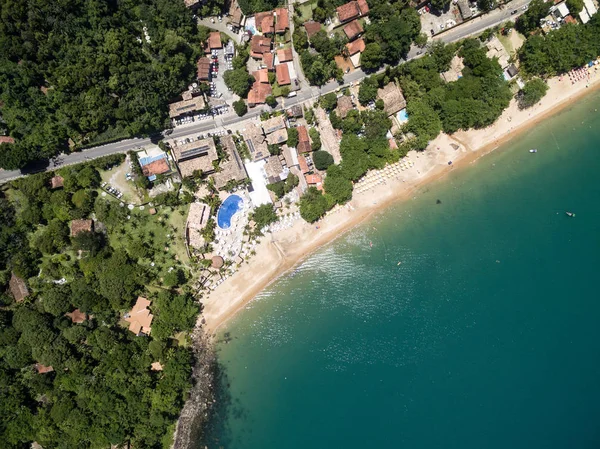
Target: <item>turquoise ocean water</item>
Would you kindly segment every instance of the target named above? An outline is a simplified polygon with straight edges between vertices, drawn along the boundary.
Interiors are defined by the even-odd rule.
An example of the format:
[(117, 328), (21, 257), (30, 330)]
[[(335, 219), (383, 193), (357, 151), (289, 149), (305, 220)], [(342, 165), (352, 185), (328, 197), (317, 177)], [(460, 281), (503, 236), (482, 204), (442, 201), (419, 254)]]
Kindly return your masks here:
[[(600, 447), (600, 208), (600, 111), (600, 95), (594, 94), (466, 169), (457, 169), (447, 178), (423, 189), (414, 200), (396, 204), (308, 258), (295, 273), (281, 277), (223, 329), (218, 347), (222, 373), (219, 403), (205, 446), (233, 449), (298, 448), (421, 448), (554, 449)], [(576, 212), (576, 218), (566, 217), (566, 210)], [(539, 149), (537, 155), (527, 152), (532, 146)]]

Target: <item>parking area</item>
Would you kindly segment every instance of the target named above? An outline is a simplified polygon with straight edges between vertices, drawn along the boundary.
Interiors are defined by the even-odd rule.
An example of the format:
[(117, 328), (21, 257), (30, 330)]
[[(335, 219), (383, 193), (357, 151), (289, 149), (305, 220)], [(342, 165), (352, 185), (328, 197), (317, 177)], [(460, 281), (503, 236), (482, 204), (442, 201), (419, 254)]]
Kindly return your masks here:
[(450, 6), (448, 11), (440, 13), (426, 6), (418, 10), (420, 17), (422, 30), (430, 37), (440, 33), (459, 24), (463, 21), (460, 11), (456, 3), (453, 1)]
[(213, 50), (211, 54), (212, 67), (211, 67), (210, 96), (216, 98), (224, 100), (228, 103), (234, 102), (237, 98), (227, 87), (224, 81), (223, 76), (225, 71), (233, 69), (232, 62), (233, 54), (226, 54), (224, 50), (220, 49), (221, 50)]

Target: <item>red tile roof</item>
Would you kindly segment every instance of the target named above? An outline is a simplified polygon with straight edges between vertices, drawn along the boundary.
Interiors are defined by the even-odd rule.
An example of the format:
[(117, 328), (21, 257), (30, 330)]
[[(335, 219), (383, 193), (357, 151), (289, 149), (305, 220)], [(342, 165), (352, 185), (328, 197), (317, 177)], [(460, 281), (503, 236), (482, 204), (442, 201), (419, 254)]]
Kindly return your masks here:
[(141, 333), (149, 335), (151, 331), (151, 324), (153, 317), (148, 308), (151, 302), (147, 299), (140, 296), (138, 297), (135, 305), (124, 319), (130, 323), (129, 330), (138, 336)]
[(570, 15), (569, 15), (564, 18), (565, 23), (576, 24), (577, 24), (577, 20), (575, 19)]
[(360, 14), (360, 10), (357, 1), (351, 1), (337, 8), (337, 12), (340, 22), (345, 22), (357, 18)]
[(37, 369), (38, 374), (43, 374), (51, 372), (55, 371), (54, 370), (52, 366), (46, 366), (40, 363), (36, 363), (35, 366), (36, 371)]
[(267, 70), (271, 71), (274, 70), (274, 54), (269, 52), (263, 54), (263, 62), (266, 66)]
[(262, 36), (254, 35), (251, 40), (251, 56), (255, 58), (261, 58), (264, 53), (270, 52), (271, 48), (271, 42), (272, 42), (271, 38), (264, 37)]
[(297, 149), (299, 153), (311, 152), (311, 147), (308, 132), (306, 126), (297, 126), (298, 136), (298, 142)]
[(276, 16), (276, 20), (275, 31), (278, 33), (284, 33), (289, 27), (289, 18), (287, 9), (283, 8), (277, 8), (275, 11)]
[(93, 231), (93, 220), (89, 219), (79, 219), (71, 221), (71, 236), (75, 236), (81, 232), (85, 231), (89, 232)]
[(398, 146), (396, 140), (394, 138), (390, 138), (389, 141), (390, 150), (391, 149), (398, 149)]
[(210, 69), (211, 63), (209, 58), (203, 57), (198, 60), (197, 65), (197, 75), (199, 80), (209, 80), (210, 78)]
[(58, 188), (63, 187), (64, 183), (64, 178), (59, 175), (57, 175), (51, 178), (51, 180), (50, 185), (51, 183), (51, 188), (54, 189)]
[(274, 26), (274, 17), (272, 11), (268, 11), (266, 12), (260, 12), (255, 15), (255, 23), (258, 30), (264, 34), (273, 33), (275, 29)]
[(5, 143), (11, 144), (15, 142), (13, 137), (8, 136), (0, 136), (0, 144)]
[(76, 309), (72, 312), (64, 314), (70, 318), (73, 323), (82, 323), (87, 320), (87, 315), (79, 310), (80, 309)]
[(265, 69), (260, 69), (252, 73), (253, 76), (257, 82), (262, 83), (267, 83), (269, 82), (268, 75), (268, 71), (265, 67)]
[(289, 71), (287, 64), (279, 64), (275, 66), (276, 72), (277, 82), (279, 86), (281, 86), (291, 84), (291, 81)]
[(292, 48), (287, 48), (283, 49), (277, 50), (277, 56), (279, 63), (283, 62), (292, 61), (293, 59), (293, 55)]
[(362, 52), (363, 52), (366, 46), (365, 41), (361, 38), (353, 41), (345, 45), (349, 56), (351, 56), (357, 53)]
[(368, 4), (366, 0), (357, 0), (358, 5), (360, 12), (362, 16), (367, 15), (369, 12), (369, 8)]
[(253, 85), (248, 95), (248, 104), (251, 106), (258, 104), (264, 104), (267, 97), (272, 94), (272, 87), (267, 83), (261, 83), (257, 81)]
[(348, 24), (343, 28), (344, 32), (348, 38), (350, 40), (355, 39), (354, 38), (359, 36), (364, 31), (362, 26), (361, 25), (357, 20), (354, 20)]
[(25, 297), (29, 296), (29, 292), (24, 280), (13, 273), (11, 273), (11, 278), (9, 282), (9, 289), (16, 302), (21, 302)]
[(304, 156), (302, 155), (298, 155), (298, 160), (300, 169), (303, 174), (307, 173), (309, 170), (308, 165)]
[(305, 177), (307, 184), (318, 184), (322, 182), (322, 178), (321, 175), (317, 174), (307, 174), (309, 175), (305, 175)]
[(313, 21), (309, 21), (304, 23), (304, 27), (308, 36), (309, 39), (313, 36), (319, 31), (321, 30), (321, 24), (318, 22)]
[(222, 48), (221, 38), (220, 37), (220, 33), (216, 31), (215, 32), (211, 32), (209, 35), (209, 39), (208, 41), (210, 50), (211, 49), (218, 49)]

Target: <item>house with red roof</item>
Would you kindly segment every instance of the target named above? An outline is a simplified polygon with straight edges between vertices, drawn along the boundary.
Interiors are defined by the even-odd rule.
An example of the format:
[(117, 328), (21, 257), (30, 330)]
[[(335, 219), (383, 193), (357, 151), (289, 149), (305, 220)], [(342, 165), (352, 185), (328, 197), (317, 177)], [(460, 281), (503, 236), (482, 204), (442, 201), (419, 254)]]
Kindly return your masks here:
[(366, 0), (359, 0), (355, 1), (351, 1), (337, 8), (337, 12), (339, 20), (342, 23), (350, 21), (368, 14), (369, 8)]
[(256, 35), (254, 35), (251, 40), (250, 44), (251, 56), (256, 59), (262, 59), (264, 54), (271, 51), (272, 38)]
[(353, 20), (353, 21), (344, 26), (343, 30), (349, 40), (351, 41), (353, 40), (359, 36), (364, 32), (364, 30), (362, 26), (358, 20)]
[(309, 39), (321, 30), (322, 26), (321, 23), (314, 21), (308, 21), (303, 24), (304, 27), (306, 32)]
[(277, 58), (279, 63), (287, 62), (293, 60), (293, 53), (292, 48), (288, 47), (288, 48), (281, 49), (276, 51)]
[(364, 41), (364, 39), (360, 38), (348, 43), (345, 46), (348, 56), (352, 56), (358, 53), (362, 53), (365, 49), (366, 45)]
[(304, 153), (309, 152), (312, 150), (307, 129), (305, 126), (297, 126), (298, 136), (298, 142), (297, 149), (298, 153)]
[(291, 84), (291, 80), (288, 67), (287, 64), (283, 63), (285, 64), (279, 64), (275, 66), (277, 82), (279, 86), (282, 86)]
[(274, 23), (275, 18), (272, 11), (268, 11), (255, 14), (255, 25), (258, 31), (259, 31), (263, 34), (273, 34), (275, 30)]
[(276, 22), (275, 23), (275, 32), (279, 34), (285, 33), (290, 27), (289, 20), (288, 10), (285, 8), (276, 8), (275, 11)]

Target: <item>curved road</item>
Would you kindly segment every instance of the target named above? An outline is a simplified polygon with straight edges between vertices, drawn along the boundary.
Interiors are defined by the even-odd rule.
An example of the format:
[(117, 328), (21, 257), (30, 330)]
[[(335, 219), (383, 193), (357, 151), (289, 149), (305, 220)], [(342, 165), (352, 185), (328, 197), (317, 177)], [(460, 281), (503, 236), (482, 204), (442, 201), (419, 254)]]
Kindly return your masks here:
[[(486, 29), (493, 27), (514, 19), (523, 12), (523, 7), (529, 4), (531, 0), (514, 0), (500, 9), (496, 9), (489, 13), (478, 17), (435, 36), (434, 41), (441, 41), (447, 43), (454, 42), (479, 33)], [(62, 166), (76, 164), (104, 156), (117, 153), (123, 153), (151, 143), (151, 138), (134, 138), (92, 148), (66, 155), (60, 155), (51, 161), (45, 170), (53, 170)], [(174, 129), (168, 138), (176, 138), (198, 134), (235, 123), (258, 117), (264, 111), (271, 109), (267, 107), (254, 108), (243, 117), (232, 115), (210, 119)], [(313, 87), (299, 91), (296, 97), (285, 99), (285, 107), (303, 103), (317, 98), (321, 95), (334, 91), (341, 86), (337, 82), (333, 81), (319, 88)], [(10, 171), (0, 170), (0, 184), (25, 175), (18, 170)], [(367, 76), (362, 70), (357, 70), (344, 77), (344, 85), (357, 82)], [(407, 57), (407, 61), (419, 57), (419, 50), (413, 46)], [(231, 34), (224, 24), (219, 24), (219, 30)], [(515, 14), (510, 13), (515, 10), (519, 11)], [(218, 25), (210, 23), (212, 27)], [(282, 109), (281, 105), (275, 109)]]

